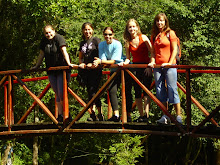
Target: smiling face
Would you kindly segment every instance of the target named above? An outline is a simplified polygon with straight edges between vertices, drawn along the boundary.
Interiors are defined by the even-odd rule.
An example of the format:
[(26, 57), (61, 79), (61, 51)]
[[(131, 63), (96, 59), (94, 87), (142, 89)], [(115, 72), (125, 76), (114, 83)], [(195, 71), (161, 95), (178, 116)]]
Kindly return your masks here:
[(137, 24), (133, 21), (130, 21), (128, 24), (128, 28), (127, 26), (128, 30), (129, 34), (130, 32), (130, 35), (137, 35), (138, 28)]
[(110, 29), (106, 29), (103, 34), (105, 39), (107, 43), (107, 44), (111, 44), (113, 40), (114, 34)]
[(87, 24), (83, 30), (82, 29), (83, 33), (83, 34), (86, 40), (90, 39), (93, 35), (93, 30), (91, 26), (88, 25)]
[(44, 34), (45, 36), (48, 40), (52, 40), (54, 38), (55, 34), (55, 30), (51, 29), (50, 27), (46, 27), (44, 30)]
[(156, 25), (160, 31), (164, 31), (163, 30), (165, 27), (165, 19), (162, 15), (156, 22)]

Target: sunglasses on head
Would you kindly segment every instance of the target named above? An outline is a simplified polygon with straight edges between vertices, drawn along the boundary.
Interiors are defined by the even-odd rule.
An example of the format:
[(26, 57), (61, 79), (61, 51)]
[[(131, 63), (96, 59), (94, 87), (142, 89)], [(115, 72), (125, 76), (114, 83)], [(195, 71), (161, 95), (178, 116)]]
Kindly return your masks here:
[(104, 33), (104, 36), (108, 36), (106, 35), (112, 36), (114, 34), (111, 33), (107, 34), (109, 33)]

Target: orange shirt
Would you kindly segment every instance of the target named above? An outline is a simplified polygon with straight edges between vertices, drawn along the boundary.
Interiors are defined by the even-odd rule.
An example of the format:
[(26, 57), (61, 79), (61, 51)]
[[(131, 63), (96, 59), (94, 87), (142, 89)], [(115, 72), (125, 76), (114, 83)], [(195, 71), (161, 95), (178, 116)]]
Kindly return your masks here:
[[(155, 60), (156, 64), (168, 63), (172, 54), (171, 42), (176, 42), (177, 45), (177, 37), (174, 31), (172, 30), (170, 30), (170, 36), (169, 34), (170, 41), (167, 36), (165, 32), (159, 33), (156, 37), (153, 44), (153, 39), (151, 38), (152, 45), (154, 46)], [(173, 64), (176, 64), (176, 59), (174, 59)]]
[(129, 50), (131, 53), (133, 57), (133, 62), (136, 63), (149, 63), (150, 59), (148, 53), (148, 48), (146, 44), (143, 40), (142, 38), (142, 34), (140, 34), (139, 37), (139, 45), (136, 47), (134, 47), (131, 43), (131, 41), (129, 45)]

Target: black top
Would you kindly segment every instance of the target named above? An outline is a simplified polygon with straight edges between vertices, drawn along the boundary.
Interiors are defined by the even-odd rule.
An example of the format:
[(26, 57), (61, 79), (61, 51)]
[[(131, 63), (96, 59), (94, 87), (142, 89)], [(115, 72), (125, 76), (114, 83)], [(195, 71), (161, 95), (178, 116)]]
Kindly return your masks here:
[(48, 40), (45, 36), (43, 37), (40, 44), (40, 48), (44, 53), (44, 54), (46, 65), (47, 68), (51, 67), (62, 66), (67, 66), (67, 63), (59, 47), (66, 46), (66, 43), (64, 37), (59, 34), (56, 33), (53, 39), (52, 40)]
[(98, 50), (98, 44), (100, 43), (100, 39), (96, 37), (92, 37), (92, 38), (86, 41), (87, 40), (82, 41), (80, 44), (80, 46), (79, 51), (82, 52), (84, 61), (85, 64), (92, 63), (94, 61), (94, 57), (99, 57)]

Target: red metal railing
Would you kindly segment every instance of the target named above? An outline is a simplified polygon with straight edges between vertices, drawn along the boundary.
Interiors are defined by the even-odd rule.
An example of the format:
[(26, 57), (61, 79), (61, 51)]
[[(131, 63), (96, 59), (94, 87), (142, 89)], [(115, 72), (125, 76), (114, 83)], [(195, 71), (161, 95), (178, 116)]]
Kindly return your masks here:
[[(29, 90), (25, 83), (26, 82), (43, 80), (47, 79), (47, 76), (43, 77), (26, 79), (19, 79), (15, 74), (28, 72), (32, 71), (17, 70), (5, 71), (0, 71), (0, 75), (4, 75), (0, 82), (0, 86), (4, 86), (4, 109), (5, 123), (8, 127), (8, 131), (0, 132), (0, 135), (15, 134), (23, 134), (22, 130), (16, 132), (11, 130), (11, 128), (14, 123), (14, 113), (12, 97), (13, 95), (12, 85), (17, 83), (21, 85), (24, 90), (32, 97), (34, 101), (33, 103), (19, 120), (17, 124), (23, 123), (36, 105), (39, 105), (45, 113), (49, 116), (53, 123), (57, 125), (57, 129), (51, 130), (37, 131), (42, 133), (55, 132), (62, 131), (63, 133), (74, 132), (86, 132), (86, 130), (89, 132), (109, 132), (116, 133), (114, 132), (131, 133), (146, 133), (165, 134), (157, 131), (143, 130), (129, 130), (124, 128), (124, 126), (127, 122), (126, 106), (125, 85), (125, 81), (124, 72), (127, 72), (140, 86), (151, 98), (170, 119), (174, 123), (181, 133), (182, 136), (187, 134), (191, 135), (196, 133), (207, 121), (211, 121), (212, 124), (219, 127), (217, 122), (212, 117), (220, 110), (220, 106), (216, 107), (216, 108), (211, 114), (191, 95), (190, 84), (190, 75), (193, 73), (213, 73), (217, 74), (220, 73), (220, 67), (189, 66), (182, 65), (174, 66), (165, 66), (168, 67), (173, 67), (178, 68), (178, 73), (185, 73), (186, 77), (186, 90), (178, 81), (177, 85), (186, 95), (186, 112), (187, 116), (186, 125), (186, 131), (176, 120), (168, 111), (164, 105), (134, 76), (127, 68), (146, 68), (148, 64), (131, 64), (124, 67), (119, 67), (116, 65), (109, 65), (103, 67), (119, 68), (111, 77), (108, 76), (107, 80), (92, 99), (86, 104), (74, 91), (67, 86), (66, 78), (66, 69), (69, 69), (69, 67), (52, 67), (47, 70), (63, 70), (64, 80), (64, 98), (63, 102), (64, 110), (64, 126), (60, 126), (56, 120), (57, 114), (56, 110), (54, 116), (41, 100), (50, 88), (50, 84), (48, 84), (38, 97)], [(103, 94), (111, 82), (118, 76), (119, 72), (121, 72), (122, 92), (122, 128), (120, 131), (116, 130), (107, 130), (97, 129), (89, 130), (85, 129), (81, 130), (80, 129), (76, 130), (70, 128), (83, 116), (86, 111), (90, 112), (90, 108), (93, 103)], [(68, 98), (67, 93), (69, 92), (84, 108), (80, 112), (73, 120), (70, 124), (66, 124), (66, 120), (69, 116), (69, 111)], [(191, 130), (191, 101), (203, 112), (206, 117), (198, 126)], [(108, 117), (112, 116), (111, 115), (111, 107), (108, 99), (109, 106), (108, 107)], [(25, 133), (33, 133), (35, 130), (25, 131)], [(75, 77), (78, 75), (75, 73), (70, 76)], [(110, 72), (102, 72), (105, 74), (109, 75)], [(44, 71), (47, 69), (41, 69), (37, 71)], [(76, 66), (72, 69), (78, 69)], [(159, 65), (154, 67), (160, 67)], [(14, 81), (11, 79), (14, 78)]]

